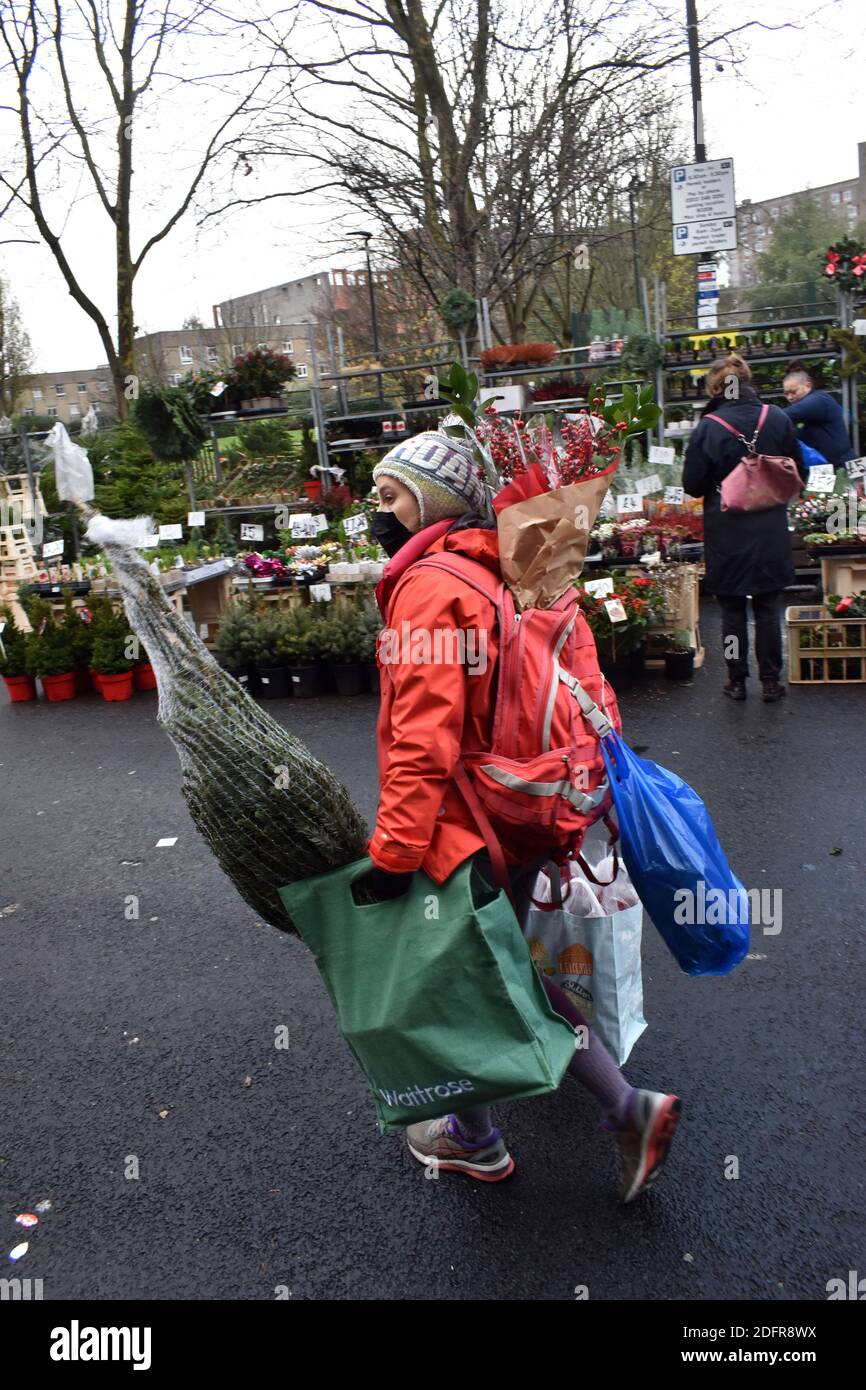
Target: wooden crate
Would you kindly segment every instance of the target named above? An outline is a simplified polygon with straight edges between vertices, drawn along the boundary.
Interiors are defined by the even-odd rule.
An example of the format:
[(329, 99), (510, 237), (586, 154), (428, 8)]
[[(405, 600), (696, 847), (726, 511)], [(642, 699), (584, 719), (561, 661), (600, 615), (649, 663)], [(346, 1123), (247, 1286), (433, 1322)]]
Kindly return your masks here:
[(842, 597), (859, 594), (866, 589), (866, 553), (861, 556), (821, 556), (821, 579), (824, 598), (831, 594), (837, 594)]
[(786, 609), (786, 625), (788, 648), (788, 674), (791, 684), (866, 684), (866, 619), (833, 617), (825, 606), (796, 606)]

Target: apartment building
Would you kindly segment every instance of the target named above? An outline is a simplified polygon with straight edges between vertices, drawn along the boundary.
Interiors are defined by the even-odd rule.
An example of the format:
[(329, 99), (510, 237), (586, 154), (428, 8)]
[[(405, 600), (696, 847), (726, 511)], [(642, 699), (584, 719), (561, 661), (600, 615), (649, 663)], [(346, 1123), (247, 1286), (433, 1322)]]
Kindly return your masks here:
[[(326, 270), (224, 301), (213, 306), (214, 325), (226, 327), (239, 323), (269, 327), (282, 326), (289, 322), (313, 324), (335, 312), (348, 311), (359, 293), (368, 296), (366, 269), (350, 270), (340, 268)], [(386, 285), (388, 275), (374, 274), (374, 285)]]
[(84, 417), (91, 405), (113, 411), (113, 393), (109, 369), (106, 365), (92, 368), (37, 374), (30, 377), (18, 403), (18, 411), (26, 415), (38, 415), (60, 420), (67, 424)]
[[(178, 384), (187, 373), (208, 370), (223, 374), (230, 369), (234, 357), (261, 346), (291, 356), (297, 370), (294, 386), (300, 389), (314, 383), (314, 369), (307, 323), (286, 323), (267, 330), (252, 326), (225, 328), (192, 328), (162, 331), (139, 336), (135, 342), (136, 370), (142, 381), (156, 385)], [(19, 401), (18, 410), (25, 415), (43, 415), (69, 424), (83, 417), (92, 404), (108, 419), (114, 416), (114, 398), (109, 367), (105, 365), (91, 369), (36, 374), (30, 377)]]
[(841, 214), (852, 228), (861, 219), (866, 219), (866, 141), (858, 143), (858, 174), (854, 178), (761, 201), (746, 200), (737, 207), (738, 249), (727, 253), (730, 270), (730, 284), (732, 288), (746, 288), (760, 283), (758, 264), (759, 256), (770, 249), (777, 220), (792, 209), (795, 199), (807, 196), (820, 203), (827, 212)]

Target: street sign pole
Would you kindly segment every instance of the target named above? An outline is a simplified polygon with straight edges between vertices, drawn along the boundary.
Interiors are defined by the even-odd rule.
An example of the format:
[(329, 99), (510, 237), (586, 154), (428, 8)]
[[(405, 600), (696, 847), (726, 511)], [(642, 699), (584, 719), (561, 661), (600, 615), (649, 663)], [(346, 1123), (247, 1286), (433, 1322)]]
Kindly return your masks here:
[[(706, 162), (706, 149), (704, 139), (698, 27), (696, 0), (686, 0), (686, 15), (693, 113), (695, 160), (698, 164)], [(699, 328), (701, 315), (700, 282), (696, 277), (696, 321)]]

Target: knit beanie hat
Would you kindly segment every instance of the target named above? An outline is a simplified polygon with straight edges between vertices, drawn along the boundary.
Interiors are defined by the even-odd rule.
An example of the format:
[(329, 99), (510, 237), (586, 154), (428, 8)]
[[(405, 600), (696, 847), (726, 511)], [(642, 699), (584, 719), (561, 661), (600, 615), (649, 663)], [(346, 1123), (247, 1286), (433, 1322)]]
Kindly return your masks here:
[(408, 488), (419, 503), (421, 528), (450, 517), (458, 517), (469, 511), (483, 511), (485, 499), (484, 485), (479, 472), (479, 465), (468, 443), (436, 431), (426, 431), (401, 442), (388, 452), (372, 471), (374, 483), (382, 475), (394, 477)]

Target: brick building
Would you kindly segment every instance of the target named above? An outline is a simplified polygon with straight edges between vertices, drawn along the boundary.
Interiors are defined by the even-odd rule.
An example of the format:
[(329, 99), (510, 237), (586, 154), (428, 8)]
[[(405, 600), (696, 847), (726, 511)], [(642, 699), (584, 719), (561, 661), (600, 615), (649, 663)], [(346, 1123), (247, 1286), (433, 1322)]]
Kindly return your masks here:
[(820, 203), (827, 212), (841, 214), (852, 228), (860, 219), (866, 219), (866, 141), (858, 143), (858, 175), (850, 179), (760, 201), (746, 200), (737, 207), (738, 249), (727, 253), (730, 270), (730, 284), (732, 288), (744, 288), (759, 284), (758, 258), (771, 247), (775, 224), (778, 218), (791, 210), (796, 198), (807, 196)]

